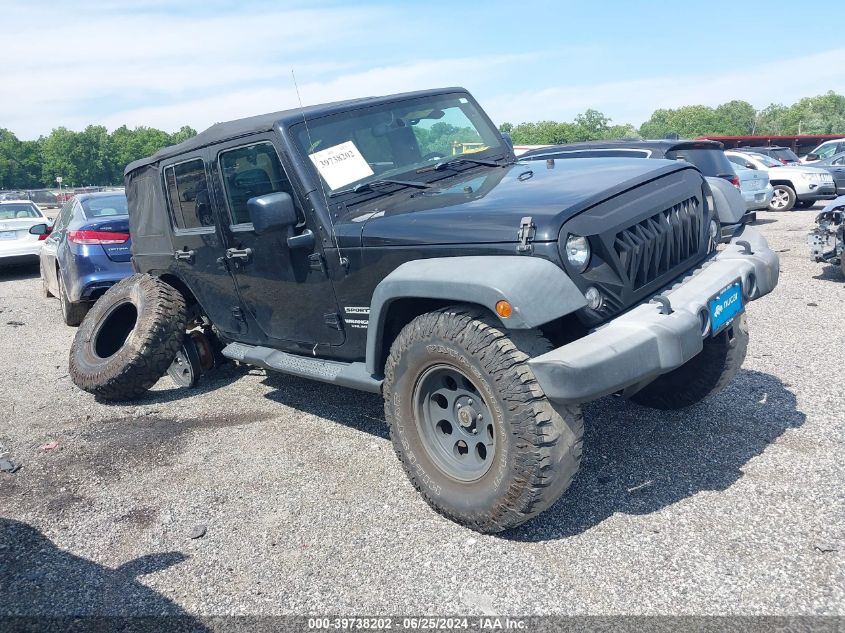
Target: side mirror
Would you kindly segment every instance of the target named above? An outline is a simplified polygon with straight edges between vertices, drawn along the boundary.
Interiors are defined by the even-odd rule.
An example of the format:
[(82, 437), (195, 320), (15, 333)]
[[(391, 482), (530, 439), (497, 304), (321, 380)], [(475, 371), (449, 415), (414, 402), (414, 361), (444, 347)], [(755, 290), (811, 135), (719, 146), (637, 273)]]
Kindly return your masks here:
[(513, 141), (511, 136), (510, 133), (505, 132), (501, 132), (501, 135), (505, 143), (510, 147), (511, 151), (513, 151), (514, 147)]
[(49, 226), (45, 223), (40, 223), (32, 226), (29, 230), (29, 234), (41, 236), (48, 235), (51, 230)]
[(805, 158), (806, 163), (807, 162), (816, 161), (820, 159), (819, 155), (815, 153), (808, 153)]
[(247, 201), (247, 209), (256, 234), (260, 235), (269, 231), (293, 227), (298, 221), (292, 198), (289, 194), (282, 192), (277, 192), (252, 198)]

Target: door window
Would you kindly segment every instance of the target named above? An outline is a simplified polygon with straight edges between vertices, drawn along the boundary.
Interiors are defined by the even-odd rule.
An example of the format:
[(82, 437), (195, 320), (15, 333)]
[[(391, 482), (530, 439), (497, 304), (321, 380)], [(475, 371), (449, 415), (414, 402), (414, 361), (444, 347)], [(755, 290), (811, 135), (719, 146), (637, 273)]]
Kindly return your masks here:
[(232, 225), (246, 225), (251, 224), (247, 203), (249, 199), (271, 193), (282, 192), (295, 196), (291, 184), (286, 176), (273, 145), (267, 142), (258, 143), (221, 152), (219, 156), (219, 162), (226, 195), (226, 199)]
[(200, 159), (194, 159), (166, 167), (164, 171), (164, 177), (168, 200), (175, 229), (180, 230), (202, 229), (208, 227), (214, 227), (215, 223), (209, 193), (204, 161)]
[(836, 151), (837, 147), (837, 143), (829, 143), (823, 144), (814, 152), (822, 159), (826, 159), (834, 155)]

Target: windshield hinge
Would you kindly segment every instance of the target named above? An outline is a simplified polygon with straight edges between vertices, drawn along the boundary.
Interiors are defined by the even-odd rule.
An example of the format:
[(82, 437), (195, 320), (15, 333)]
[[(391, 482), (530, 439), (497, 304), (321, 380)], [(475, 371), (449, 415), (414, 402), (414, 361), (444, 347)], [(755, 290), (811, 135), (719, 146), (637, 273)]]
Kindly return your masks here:
[(519, 240), (519, 244), (517, 248), (518, 252), (527, 252), (532, 249), (530, 242), (534, 237), (536, 227), (531, 216), (521, 218), (520, 227), (517, 236)]

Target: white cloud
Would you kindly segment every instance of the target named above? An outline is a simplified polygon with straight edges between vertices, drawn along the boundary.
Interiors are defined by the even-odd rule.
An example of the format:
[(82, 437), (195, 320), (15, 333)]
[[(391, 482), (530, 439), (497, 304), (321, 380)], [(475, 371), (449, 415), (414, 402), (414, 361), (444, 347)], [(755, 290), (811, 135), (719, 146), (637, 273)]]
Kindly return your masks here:
[(514, 123), (547, 119), (567, 121), (589, 108), (598, 109), (618, 123), (631, 123), (638, 125), (648, 119), (655, 109), (697, 104), (715, 106), (733, 99), (747, 100), (759, 109), (773, 103), (791, 104), (801, 97), (820, 94), (830, 90), (845, 94), (845, 47), (777, 62), (744, 63), (731, 69), (684, 75), (599, 83), (588, 85), (553, 86), (540, 90), (504, 94), (476, 95), (496, 122), (510, 121)]
[[(833, 90), (845, 93), (845, 48), (775, 62), (739, 63), (732, 68), (698, 66), (685, 75), (648, 76), (649, 69), (619, 69), (594, 83), (566, 84), (567, 70), (584, 69), (586, 61), (612, 57), (613, 49), (556, 48), (520, 54), (472, 54), (485, 48), (459, 36), (448, 48), (433, 43), (435, 35), (448, 40), (448, 19), (438, 31), (424, 30), (409, 11), (396, 5), (341, 4), (332, 8), (315, 1), (244, 0), (236, 5), (222, 0), (110, 0), (78, 0), (68, 3), (33, 0), (23, 3), (0, 0), (0, 14), (4, 17), (3, 58), (0, 68), (0, 124), (24, 138), (33, 138), (61, 125), (80, 130), (87, 124), (156, 126), (170, 131), (186, 124), (202, 129), (213, 122), (298, 106), (289, 71), (295, 68), (305, 104), (449, 85), (462, 85), (471, 90), (496, 121), (570, 120), (588, 108), (600, 109), (618, 123), (642, 123), (654, 109), (698, 103), (713, 105), (739, 97), (759, 107)], [(531, 38), (519, 37), (508, 43), (512, 50), (532, 49)], [(442, 57), (426, 57), (429, 49)]]

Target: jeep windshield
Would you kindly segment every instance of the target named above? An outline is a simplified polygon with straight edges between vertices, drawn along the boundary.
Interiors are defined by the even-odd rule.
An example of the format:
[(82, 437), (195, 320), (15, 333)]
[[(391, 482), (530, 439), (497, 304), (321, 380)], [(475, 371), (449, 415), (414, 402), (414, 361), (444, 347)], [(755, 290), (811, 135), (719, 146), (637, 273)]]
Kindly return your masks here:
[[(469, 95), (461, 92), (398, 101), (355, 109), (293, 126), (294, 136), (304, 154), (310, 158), (329, 193), (336, 195), (348, 192), (375, 191), (376, 187), (366, 187), (368, 182), (394, 183), (393, 189), (379, 188), (378, 192), (389, 193), (403, 188), (401, 181), (414, 182), (435, 180), (497, 160), (507, 151), (499, 133)], [(467, 158), (463, 162), (454, 160), (462, 157)]]

